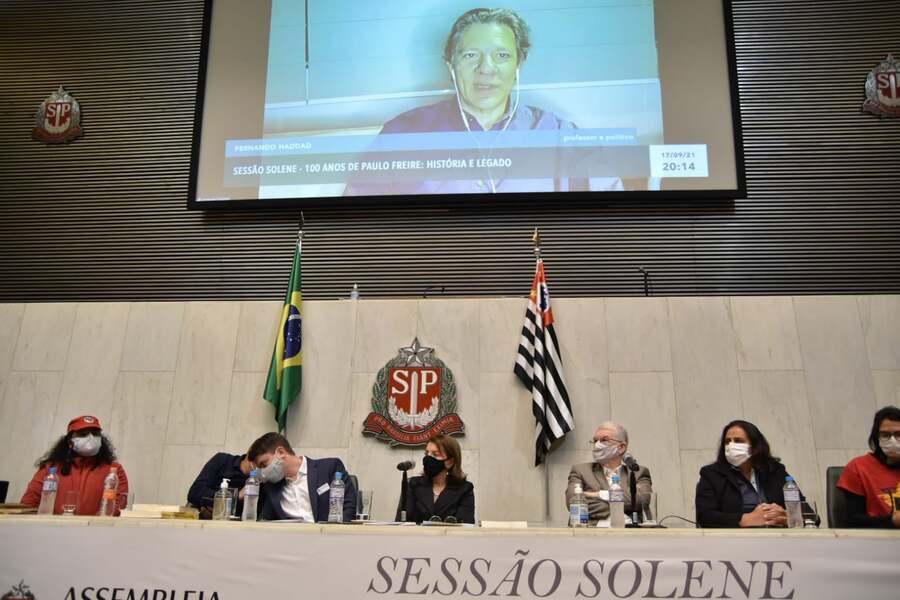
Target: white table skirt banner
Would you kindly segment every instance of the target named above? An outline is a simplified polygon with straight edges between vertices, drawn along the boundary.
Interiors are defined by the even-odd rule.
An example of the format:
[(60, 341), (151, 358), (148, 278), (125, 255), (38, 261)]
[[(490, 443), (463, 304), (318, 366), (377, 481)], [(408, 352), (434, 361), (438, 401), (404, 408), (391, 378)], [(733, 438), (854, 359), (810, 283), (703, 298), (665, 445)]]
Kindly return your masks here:
[(95, 521), (88, 526), (61, 526), (45, 523), (0, 522), (0, 597), (34, 600), (209, 600), (310, 598), (316, 600), (439, 598), (589, 599), (706, 598), (777, 600), (796, 599), (900, 598), (900, 536), (845, 537), (822, 531), (806, 536), (763, 532), (749, 533), (660, 535), (642, 531), (605, 532), (601, 535), (574, 535), (570, 532), (537, 531), (437, 530), (356, 526), (234, 527), (99, 525)]

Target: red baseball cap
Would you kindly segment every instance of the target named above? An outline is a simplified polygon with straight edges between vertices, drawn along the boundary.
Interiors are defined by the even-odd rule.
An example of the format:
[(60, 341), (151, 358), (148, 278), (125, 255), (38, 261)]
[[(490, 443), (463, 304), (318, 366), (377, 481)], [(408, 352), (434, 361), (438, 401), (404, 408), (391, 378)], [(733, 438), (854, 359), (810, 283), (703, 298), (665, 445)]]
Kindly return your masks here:
[(99, 420), (96, 417), (88, 415), (84, 415), (75, 418), (70, 421), (68, 425), (67, 433), (75, 432), (80, 430), (93, 428), (102, 430)]

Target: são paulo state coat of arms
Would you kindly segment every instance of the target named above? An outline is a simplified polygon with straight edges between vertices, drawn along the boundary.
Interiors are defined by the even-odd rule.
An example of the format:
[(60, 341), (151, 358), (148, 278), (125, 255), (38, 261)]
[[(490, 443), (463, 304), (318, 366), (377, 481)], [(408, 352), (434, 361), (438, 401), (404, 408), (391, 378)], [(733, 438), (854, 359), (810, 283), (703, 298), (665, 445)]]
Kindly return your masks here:
[(57, 91), (50, 94), (39, 106), (35, 114), (35, 123), (31, 136), (36, 140), (52, 144), (57, 144), (70, 141), (82, 135), (81, 118), (81, 112), (79, 104), (61, 85)]
[(377, 375), (372, 391), (372, 411), (364, 421), (363, 434), (373, 436), (394, 446), (423, 447), (435, 434), (464, 435), (464, 425), (456, 411), (456, 386), (451, 370), (434, 355), (434, 349), (422, 346), (416, 337), (410, 346), (399, 349), (398, 355), (387, 362)]

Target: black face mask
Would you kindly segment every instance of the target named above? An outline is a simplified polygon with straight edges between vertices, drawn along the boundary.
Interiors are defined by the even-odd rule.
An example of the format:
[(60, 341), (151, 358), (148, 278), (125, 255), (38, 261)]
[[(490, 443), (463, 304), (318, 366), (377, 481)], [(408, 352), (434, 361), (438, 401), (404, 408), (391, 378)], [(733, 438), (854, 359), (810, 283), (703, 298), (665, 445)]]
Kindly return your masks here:
[(425, 475), (430, 478), (433, 478), (442, 472), (446, 468), (443, 461), (428, 455), (423, 458), (423, 466)]

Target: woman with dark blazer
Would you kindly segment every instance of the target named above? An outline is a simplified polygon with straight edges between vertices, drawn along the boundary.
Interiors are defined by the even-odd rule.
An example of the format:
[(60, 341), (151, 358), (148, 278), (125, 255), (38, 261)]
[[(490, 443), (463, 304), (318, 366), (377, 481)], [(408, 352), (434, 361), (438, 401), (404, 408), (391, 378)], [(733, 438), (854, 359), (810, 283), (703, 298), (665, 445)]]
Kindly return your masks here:
[(701, 468), (695, 499), (697, 526), (710, 528), (765, 527), (782, 527), (787, 525), (783, 488), (788, 473), (778, 458), (772, 456), (767, 440), (754, 424), (741, 420), (736, 420), (727, 424), (722, 431), (716, 462)]
[(414, 477), (409, 480), (406, 500), (406, 521), (419, 523), (432, 520), (446, 522), (469, 523), (474, 524), (474, 485), (466, 480), (466, 476), (461, 467), (461, 451), (458, 441), (448, 436), (441, 434), (432, 438), (426, 446), (423, 462), (423, 475)]

